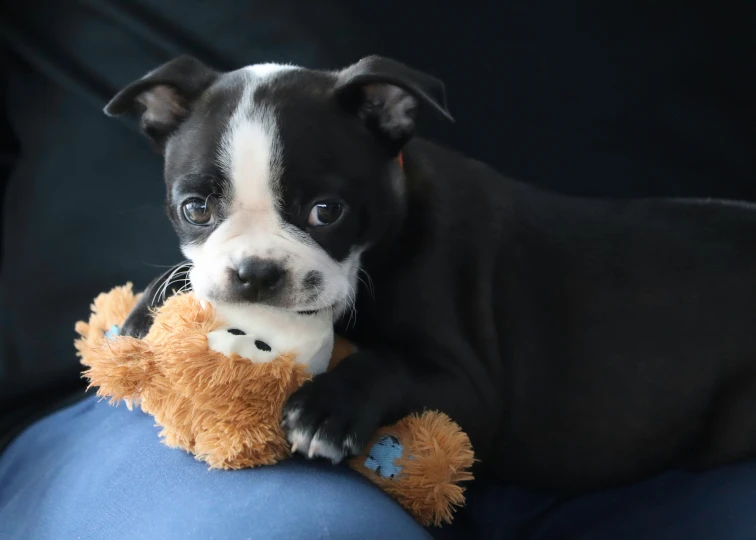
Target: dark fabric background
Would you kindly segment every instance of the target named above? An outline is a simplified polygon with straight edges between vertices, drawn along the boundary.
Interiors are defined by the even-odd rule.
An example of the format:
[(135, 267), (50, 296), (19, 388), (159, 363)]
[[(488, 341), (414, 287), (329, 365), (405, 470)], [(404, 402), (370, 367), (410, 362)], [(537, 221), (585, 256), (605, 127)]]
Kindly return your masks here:
[(179, 260), (177, 246), (162, 209), (161, 162), (128, 123), (106, 119), (100, 109), (120, 86), (176, 55), (188, 51), (223, 69), (261, 61), (291, 62), (312, 67), (340, 67), (372, 52), (396, 57), (445, 79), (456, 125), (425, 122), (425, 134), (496, 166), (501, 172), (560, 191), (591, 196), (713, 196), (756, 199), (755, 4), (747, 0), (712, 3), (582, 0), (511, 0), (453, 3), (397, 1), (193, 0), (130, 1), (6, 0), (0, 12), (1, 55), (0, 181), (2, 185), (2, 243), (0, 281), (0, 438), (66, 396), (80, 393), (79, 367), (72, 348), (74, 322), (87, 316), (89, 302), (98, 293), (130, 279), (141, 287), (163, 266)]

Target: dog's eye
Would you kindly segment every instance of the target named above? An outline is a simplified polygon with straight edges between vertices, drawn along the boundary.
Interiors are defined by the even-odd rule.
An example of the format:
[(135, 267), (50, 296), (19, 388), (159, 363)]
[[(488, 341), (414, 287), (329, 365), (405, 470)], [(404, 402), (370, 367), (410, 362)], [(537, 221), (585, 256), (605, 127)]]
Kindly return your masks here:
[(344, 209), (343, 205), (338, 202), (321, 202), (313, 206), (308, 217), (308, 224), (313, 227), (320, 227), (330, 225), (338, 221), (342, 216)]
[(208, 206), (207, 201), (199, 198), (193, 198), (184, 202), (182, 206), (183, 215), (188, 222), (194, 225), (203, 226), (207, 226), (213, 224), (213, 215), (211, 210)]

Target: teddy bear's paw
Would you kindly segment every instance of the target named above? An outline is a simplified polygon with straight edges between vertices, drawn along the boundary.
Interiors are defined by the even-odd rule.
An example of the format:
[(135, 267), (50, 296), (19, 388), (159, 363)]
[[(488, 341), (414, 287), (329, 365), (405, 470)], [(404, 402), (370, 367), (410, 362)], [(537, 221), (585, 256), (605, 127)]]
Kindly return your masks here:
[(246, 334), (242, 331), (231, 328), (232, 329), (222, 329), (211, 332), (207, 335), (209, 349), (220, 353), (226, 356), (234, 354), (258, 363), (270, 362), (275, 359), (277, 354), (269, 344), (262, 340), (253, 337)]
[(403, 467), (396, 464), (397, 460), (403, 457), (404, 452), (404, 448), (400, 441), (396, 437), (389, 435), (383, 435), (370, 449), (367, 458), (365, 459), (364, 466), (384, 478), (396, 478), (401, 472)]

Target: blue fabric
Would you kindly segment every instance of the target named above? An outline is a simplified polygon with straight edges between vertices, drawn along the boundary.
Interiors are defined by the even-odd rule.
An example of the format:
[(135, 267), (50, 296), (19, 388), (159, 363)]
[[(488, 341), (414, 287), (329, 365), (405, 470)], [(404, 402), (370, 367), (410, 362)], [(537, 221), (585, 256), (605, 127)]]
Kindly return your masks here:
[[(241, 471), (212, 471), (185, 453), (159, 445), (151, 417), (88, 398), (34, 425), (17, 439), (0, 458), (0, 540), (73, 539), (260, 539), (428, 539), (428, 534), (372, 484), (343, 467), (292, 460), (273, 467)], [(451, 528), (432, 531), (439, 538), (486, 538), (506, 540), (713, 540), (753, 540), (756, 536), (756, 461), (700, 474), (672, 472), (639, 484), (569, 500), (503, 486), (477, 485), (468, 490), (469, 503)]]
[(337, 539), (427, 539), (429, 535), (404, 511), (370, 482), (345, 467), (291, 460), (273, 467), (239, 471), (212, 471), (186, 453), (160, 445), (152, 419), (142, 413), (108, 405), (90, 398), (51, 416), (29, 428), (0, 457), (0, 539), (34, 540), (49, 539), (165, 540), (178, 539), (259, 540), (332, 538)]
[(109, 330), (105, 332), (105, 336), (109, 339), (112, 339), (118, 336), (120, 332), (120, 329), (118, 325), (114, 324)]

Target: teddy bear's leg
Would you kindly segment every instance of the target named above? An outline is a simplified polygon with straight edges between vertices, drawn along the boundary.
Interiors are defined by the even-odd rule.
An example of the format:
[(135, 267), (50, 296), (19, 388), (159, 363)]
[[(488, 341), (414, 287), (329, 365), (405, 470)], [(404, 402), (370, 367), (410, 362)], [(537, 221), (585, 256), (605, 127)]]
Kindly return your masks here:
[(445, 415), (437, 412), (428, 412), (407, 417), (395, 425), (382, 429), (363, 454), (352, 459), (350, 465), (379, 486), (396, 500), (423, 525), (438, 525), (451, 522), (454, 509), (464, 504), (464, 488), (458, 484), (473, 479), (470, 472), (474, 459), (471, 444), (465, 433)]

